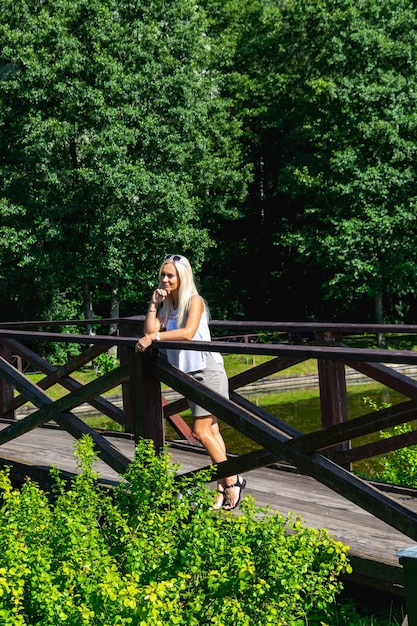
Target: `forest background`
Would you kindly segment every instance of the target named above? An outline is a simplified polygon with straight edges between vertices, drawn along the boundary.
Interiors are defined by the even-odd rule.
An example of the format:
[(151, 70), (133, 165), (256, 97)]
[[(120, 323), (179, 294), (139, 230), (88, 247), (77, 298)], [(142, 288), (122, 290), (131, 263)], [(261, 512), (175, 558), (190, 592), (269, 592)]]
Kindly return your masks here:
[(300, 321), (417, 322), (417, 10), (409, 0), (248, 0), (121, 0), (2, 0), (0, 14), (0, 320), (65, 319), (134, 315), (144, 313), (164, 254), (174, 252), (186, 254), (195, 267), (201, 289), (215, 318)]

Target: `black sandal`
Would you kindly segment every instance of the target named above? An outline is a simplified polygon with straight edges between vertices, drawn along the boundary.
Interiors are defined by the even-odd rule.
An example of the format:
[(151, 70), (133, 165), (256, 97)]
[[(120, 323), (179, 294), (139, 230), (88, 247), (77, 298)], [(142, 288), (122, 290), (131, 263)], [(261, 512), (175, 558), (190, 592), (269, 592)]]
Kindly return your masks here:
[[(246, 480), (238, 475), (237, 480), (235, 484), (229, 485), (224, 489), (224, 494), (225, 494), (224, 498), (223, 509), (229, 511), (237, 508), (241, 500), (242, 491), (246, 486)], [(230, 506), (230, 488), (239, 488), (239, 496), (234, 506)]]
[(226, 495), (224, 489), (220, 489), (218, 484), (217, 488), (217, 492), (221, 494), (222, 494), (223, 497), (221, 502), (220, 505), (221, 506), (215, 507), (213, 504), (212, 509), (216, 511), (217, 511), (222, 509), (224, 505)]

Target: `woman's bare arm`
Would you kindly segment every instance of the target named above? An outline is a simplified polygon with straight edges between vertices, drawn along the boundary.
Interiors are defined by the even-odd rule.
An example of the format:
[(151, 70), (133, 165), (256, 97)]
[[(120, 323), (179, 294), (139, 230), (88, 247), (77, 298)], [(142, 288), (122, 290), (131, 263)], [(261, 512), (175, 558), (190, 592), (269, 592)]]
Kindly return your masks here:
[(138, 340), (138, 344), (144, 350), (150, 346), (155, 339), (158, 332), (160, 340), (168, 341), (183, 340), (192, 340), (199, 326), (204, 309), (204, 304), (202, 298), (195, 294), (191, 299), (187, 319), (184, 327), (172, 330), (160, 332), (161, 326), (161, 322), (154, 312), (148, 312), (144, 326), (144, 337)]

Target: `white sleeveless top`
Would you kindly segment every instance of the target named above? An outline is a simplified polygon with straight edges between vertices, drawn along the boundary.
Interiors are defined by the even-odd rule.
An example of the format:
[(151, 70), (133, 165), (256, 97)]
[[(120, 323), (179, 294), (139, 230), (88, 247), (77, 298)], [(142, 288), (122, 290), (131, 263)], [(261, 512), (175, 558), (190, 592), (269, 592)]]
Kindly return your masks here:
[[(167, 349), (166, 354), (168, 362), (184, 372), (187, 373), (199, 371), (205, 369), (207, 355), (211, 354), (215, 362), (219, 363), (223, 363), (223, 359), (221, 354), (217, 352), (212, 353), (193, 350), (185, 350)], [(196, 332), (192, 339), (198, 341), (211, 341), (211, 336), (208, 324), (206, 308), (204, 307), (200, 322)], [(166, 327), (166, 331), (178, 329), (176, 311), (172, 308)]]

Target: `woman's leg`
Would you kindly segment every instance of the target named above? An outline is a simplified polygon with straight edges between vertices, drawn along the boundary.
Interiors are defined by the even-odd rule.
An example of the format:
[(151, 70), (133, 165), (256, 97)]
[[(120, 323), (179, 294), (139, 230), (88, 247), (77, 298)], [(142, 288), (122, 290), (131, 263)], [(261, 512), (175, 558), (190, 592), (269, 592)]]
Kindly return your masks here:
[[(227, 508), (234, 508), (241, 494), (241, 487), (230, 487), (238, 482), (241, 485), (246, 485), (245, 481), (242, 481), (241, 477), (233, 476), (218, 482), (218, 486), (217, 488), (220, 493), (217, 498), (214, 508), (221, 508), (224, 498), (221, 494), (224, 492), (224, 487), (229, 485), (228, 496), (229, 504)], [(224, 451), (225, 456), (226, 454), (226, 446), (219, 428), (217, 417), (213, 416), (213, 422), (211, 427), (214, 435), (218, 440), (220, 445)]]
[(221, 446), (223, 450), (225, 455), (226, 455), (226, 446), (223, 438), (220, 431), (217, 419), (215, 416), (212, 416), (213, 420), (211, 428), (214, 436), (215, 436)]
[(212, 414), (193, 418), (192, 434), (204, 447), (211, 458), (213, 463), (218, 463), (227, 460), (225, 445), (218, 429), (218, 434), (217, 435)]
[[(205, 415), (199, 416), (198, 412), (205, 412), (201, 408), (192, 403), (189, 404), (193, 414), (193, 435), (204, 447), (210, 456), (213, 463), (214, 464), (227, 460), (226, 450), (226, 446), (220, 431), (217, 419), (214, 415)], [(228, 381), (223, 363), (216, 363), (210, 353), (207, 357), (206, 369), (202, 372), (195, 373), (194, 378), (198, 381), (208, 386), (227, 398), (229, 397), (228, 388)], [(218, 480), (217, 485), (218, 494), (214, 508), (221, 508), (224, 503), (226, 508), (235, 508), (241, 494), (241, 488), (238, 486), (232, 487), (232, 485), (241, 484), (245, 484), (239, 477), (235, 475), (222, 479)], [(224, 488), (227, 488), (227, 501), (224, 494)]]
[[(200, 417), (194, 417), (192, 431), (195, 438), (203, 445), (214, 464), (227, 460), (226, 448), (218, 426), (217, 420), (212, 414)], [(233, 509), (239, 499), (240, 491), (239, 487), (229, 487), (236, 484), (238, 477), (235, 475), (218, 481), (218, 492), (214, 508), (221, 508), (224, 500), (223, 492), (228, 486), (229, 505)]]
[[(199, 417), (194, 417), (192, 431), (193, 436), (203, 445), (210, 457), (213, 464), (219, 463), (227, 459), (226, 452), (226, 448), (218, 426), (217, 419), (210, 415)], [(217, 490), (216, 499), (213, 508), (218, 510), (222, 507), (224, 500), (224, 488), (226, 485), (224, 480), (217, 481)]]

